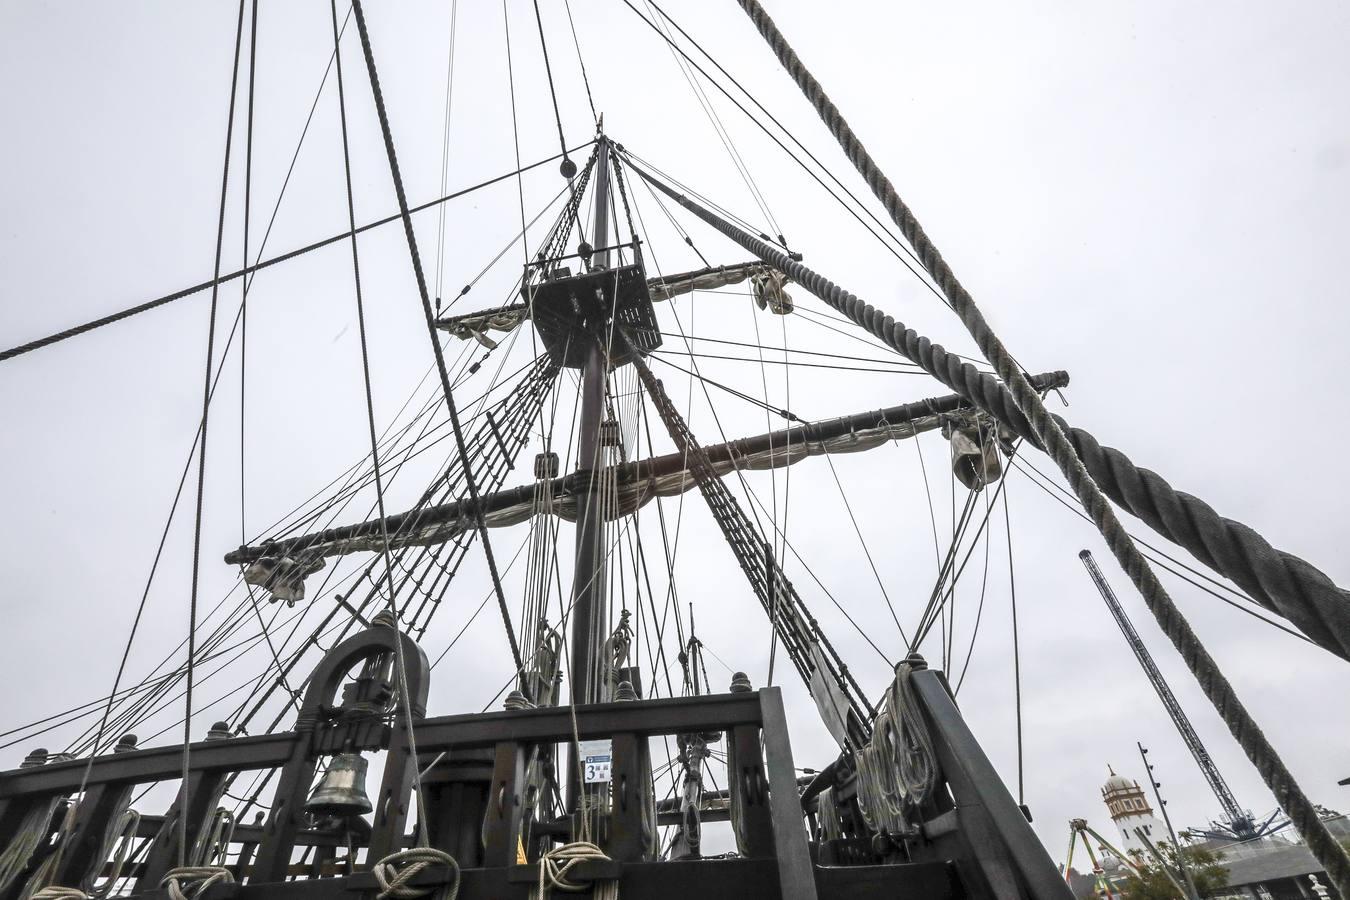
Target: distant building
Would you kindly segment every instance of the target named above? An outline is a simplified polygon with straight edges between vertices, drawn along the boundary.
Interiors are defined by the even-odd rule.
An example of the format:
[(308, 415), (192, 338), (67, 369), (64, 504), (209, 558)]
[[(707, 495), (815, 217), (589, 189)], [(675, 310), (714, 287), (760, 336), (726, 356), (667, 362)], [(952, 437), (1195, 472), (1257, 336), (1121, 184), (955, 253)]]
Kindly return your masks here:
[[(1183, 846), (1209, 849), (1220, 856), (1221, 864), (1227, 871), (1227, 885), (1222, 889), (1207, 900), (1319, 900), (1338, 897), (1321, 866), (1296, 835), (1271, 835), (1243, 842), (1216, 840), (1197, 841), (1183, 831)], [(1144, 791), (1138, 783), (1117, 774), (1109, 766), (1110, 775), (1100, 793), (1121, 836), (1120, 850), (1149, 862), (1154, 858), (1137, 832), (1137, 828), (1154, 846), (1170, 842), (1165, 827), (1155, 816)], [(1101, 876), (1115, 888), (1121, 886), (1129, 870), (1100, 847)], [(1098, 895), (1098, 874), (1070, 872), (1069, 883), (1076, 896), (1083, 898)], [(1350, 840), (1350, 819), (1336, 812), (1320, 808), (1325, 826), (1338, 840)]]
[(1129, 854), (1137, 853), (1149, 857), (1147, 845), (1138, 832), (1142, 832), (1147, 841), (1155, 844), (1168, 839), (1164, 826), (1154, 815), (1144, 791), (1137, 782), (1116, 774), (1108, 765), (1110, 775), (1102, 789), (1102, 796), (1111, 817), (1121, 836), (1120, 849)]
[[(1209, 895), (1205, 900), (1350, 900), (1340, 897), (1312, 853), (1290, 829), (1286, 834), (1272, 834), (1246, 841), (1206, 839), (1185, 831), (1179, 834), (1183, 848), (1204, 848), (1217, 854), (1227, 873), (1225, 887)], [(1155, 846), (1171, 843), (1165, 826), (1156, 816), (1140, 783), (1119, 775), (1108, 765), (1109, 776), (1100, 792), (1120, 836), (1119, 849), (1138, 863), (1153, 864), (1155, 857), (1139, 834)], [(1065, 877), (1074, 895), (1081, 900), (1104, 897), (1103, 881), (1113, 893), (1123, 887), (1130, 874), (1130, 867), (1114, 856), (1108, 847), (1096, 845), (1096, 860), (1100, 868), (1087, 872), (1069, 868)], [(1319, 806), (1318, 811), (1326, 828), (1337, 840), (1350, 844), (1350, 816)]]

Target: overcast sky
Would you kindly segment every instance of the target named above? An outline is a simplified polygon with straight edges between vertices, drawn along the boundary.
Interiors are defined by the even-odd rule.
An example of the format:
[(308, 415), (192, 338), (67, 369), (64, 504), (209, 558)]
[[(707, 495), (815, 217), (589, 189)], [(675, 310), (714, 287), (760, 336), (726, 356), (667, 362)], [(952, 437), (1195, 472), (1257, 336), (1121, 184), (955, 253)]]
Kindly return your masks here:
[[(1341, 414), (1347, 309), (1343, 265), (1350, 218), (1350, 101), (1345, 90), (1350, 12), (1340, 3), (1190, 5), (779, 3), (768, 6), (1027, 370), (1068, 370), (1067, 418), (1347, 585), (1341, 456), (1350, 432)], [(1, 144), (0, 345), (8, 347), (211, 277), (236, 11), (233, 4), (0, 5), (0, 106), (8, 137)], [(9, 679), (0, 731), (104, 695), (111, 683), (199, 415), (209, 297), (206, 293), (0, 366), (6, 623), (0, 645)], [(1017, 473), (1009, 482), (1024, 684), (1026, 798), (1041, 836), (1058, 860), (1070, 816), (1109, 825), (1098, 792), (1108, 767), (1142, 778), (1134, 741), (1151, 746), (1176, 820), (1201, 825), (1218, 808), (1081, 567), (1076, 552), (1092, 548), (1240, 801), (1260, 814), (1275, 804), (1091, 529)], [(809, 265), (950, 348), (972, 352), (959, 321), (731, 105), (703, 86), (765, 201), (763, 211), (668, 49), (620, 0), (572, 0), (593, 99), (616, 141), (757, 225), (771, 216)], [(362, 456), (367, 437), (348, 248), (341, 244), (259, 274), (249, 296), (245, 533), (254, 535)], [(841, 486), (902, 625), (911, 629), (936, 577), (929, 499), (913, 442), (833, 461), (805, 461), (785, 476), (748, 478), (819, 580), (893, 659), (904, 647), (841, 499)], [(1164, 575), (1165, 583), (1310, 796), (1333, 809), (1348, 807), (1347, 664)], [(369, 3), (370, 28), (410, 201), (439, 195), (451, 9), (447, 3)], [(260, 4), (251, 242), (256, 252), (332, 47), (327, 3)], [(516, 168), (501, 6), (466, 2), (459, 10), (447, 185), (451, 191)], [(762, 614), (695, 494), (685, 503), (676, 573), (682, 605), (692, 603), (719, 688), (737, 668), (764, 684), (770, 642)], [(386, 427), (432, 361), (402, 234), (395, 224), (361, 239), (378, 426)], [(669, 11), (859, 196), (868, 192), (733, 1), (698, 0)], [(850, 373), (699, 359), (704, 374), (812, 420), (950, 393), (924, 376)], [(1007, 547), (996, 515), (983, 615), (960, 706), (1001, 773), (1016, 788)], [(204, 612), (238, 581), (220, 556), (241, 541), (239, 362), (233, 349), (212, 413), (202, 551)], [(882, 354), (819, 324), (824, 306), (796, 288), (801, 313), (780, 322), (736, 294), (697, 296), (661, 308), (663, 330), (870, 357)], [(267, 246), (285, 251), (347, 227), (335, 91), (328, 81)], [(521, 218), (514, 180), (449, 205), (444, 235), (430, 212), (416, 219), (424, 261), (448, 300), (509, 241)], [(479, 710), (511, 670), (500, 620), (490, 606), (435, 670), (431, 714)], [(192, 538), (190, 495), (172, 530), (128, 674), (138, 679), (185, 635)], [(381, 218), (396, 208), (354, 27), (343, 38), (358, 220)], [(509, 2), (520, 160), (531, 163), (559, 148), (531, 5)], [(590, 113), (562, 3), (541, 4), (568, 143), (590, 139)], [(660, 373), (705, 441), (781, 426), (752, 405), (716, 392), (716, 422), (702, 393), (667, 365)], [(874, 697), (890, 673), (795, 559), (787, 570)], [(475, 548), (423, 643), (435, 659), (488, 590), (481, 552)], [(803, 690), (780, 663), (798, 767), (828, 763), (832, 745)], [(646, 192), (634, 191), (653, 268), (669, 272), (699, 265)], [(959, 589), (953, 673), (961, 673), (981, 595), (981, 548)], [(951, 494), (943, 440), (921, 440), (938, 532), (950, 533)], [(518, 244), (455, 310), (505, 302), (521, 258)], [(235, 144), (225, 268), (241, 260), (243, 155)], [(525, 176), (519, 188), (531, 216), (563, 186), (552, 164)], [(686, 217), (695, 245), (713, 262), (742, 262), (745, 252)], [(203, 689), (206, 703), (266, 665), (265, 652)], [(0, 764), (14, 766), (33, 745), (62, 746), (69, 729), (5, 749)], [(414, 471), (389, 491), (395, 509), (414, 501), (426, 479)], [(498, 556), (509, 558), (528, 533), (523, 526), (493, 534)], [(508, 372), (530, 358), (524, 339), (499, 351)], [(220, 293), (224, 329), (240, 302), (237, 282)], [(564, 381), (558, 428), (567, 430), (573, 386)], [(197, 735), (226, 707), (202, 710)]]

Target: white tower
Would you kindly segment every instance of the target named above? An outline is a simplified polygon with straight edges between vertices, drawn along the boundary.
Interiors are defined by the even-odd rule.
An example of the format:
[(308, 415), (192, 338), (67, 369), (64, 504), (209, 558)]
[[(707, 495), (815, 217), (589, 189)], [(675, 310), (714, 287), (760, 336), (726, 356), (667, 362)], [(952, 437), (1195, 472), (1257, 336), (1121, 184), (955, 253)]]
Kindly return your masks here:
[(1149, 854), (1145, 844), (1136, 833), (1137, 828), (1155, 845), (1168, 839), (1162, 822), (1155, 818), (1144, 791), (1138, 783), (1116, 774), (1108, 765), (1110, 775), (1102, 789), (1102, 795), (1111, 817), (1119, 830), (1122, 840), (1121, 849), (1128, 854), (1140, 853), (1148, 858)]

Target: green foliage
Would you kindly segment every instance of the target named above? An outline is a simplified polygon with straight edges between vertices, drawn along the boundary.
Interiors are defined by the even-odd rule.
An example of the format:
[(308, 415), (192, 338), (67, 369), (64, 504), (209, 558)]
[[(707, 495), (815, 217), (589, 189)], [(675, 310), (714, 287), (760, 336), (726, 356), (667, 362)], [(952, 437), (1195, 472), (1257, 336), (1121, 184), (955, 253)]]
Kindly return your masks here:
[[(1184, 894), (1178, 889), (1161, 865), (1151, 859), (1135, 859), (1141, 873), (1129, 875), (1120, 886), (1122, 900), (1184, 900)], [(1227, 869), (1221, 864), (1222, 856), (1207, 848), (1183, 848), (1182, 854), (1201, 898), (1220, 892), (1227, 883)], [(1157, 846), (1178, 881), (1185, 884), (1178, 871), (1176, 850), (1169, 844), (1164, 843)]]

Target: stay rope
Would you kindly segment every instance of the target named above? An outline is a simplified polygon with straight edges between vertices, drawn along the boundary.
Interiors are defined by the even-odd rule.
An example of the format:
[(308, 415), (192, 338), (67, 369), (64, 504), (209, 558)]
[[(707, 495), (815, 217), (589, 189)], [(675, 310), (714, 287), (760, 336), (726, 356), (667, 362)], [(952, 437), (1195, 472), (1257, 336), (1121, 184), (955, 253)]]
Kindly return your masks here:
[[(180, 795), (180, 808), (185, 811), (189, 808), (191, 733), (201, 543), (208, 441), (209, 414), (213, 383), (212, 377), (221, 268), (223, 254), (230, 167), (245, 10), (244, 0), (240, 0), (237, 25), (221, 186), (210, 309), (209, 314), (204, 377), (192, 556), (185, 689), (185, 706)], [(178, 853), (180, 867), (184, 862), (187, 854), (188, 832), (187, 818), (185, 814), (180, 816)]]
[[(358, 246), (355, 234), (355, 217), (348, 128), (345, 107), (345, 92), (340, 49), (336, 0), (329, 0), (335, 49), (347, 207), (352, 231), (351, 250), (365, 402), (374, 482), (387, 587), (387, 606), (392, 618), (390, 625), (395, 630), (394, 642), (400, 705), (405, 718), (404, 727), (412, 769), (418, 821), (417, 830), (419, 846), (426, 847), (429, 842), (425, 800), (417, 753), (413, 707), (414, 700), (409, 691), (405, 654), (395, 587), (374, 412), (363, 294), (361, 284)], [(358, 4), (355, 8), (360, 31), (365, 45), (366, 29)], [(466, 455), (464, 471), (472, 479)]]
[(390, 125), (361, 1), (353, 0), (353, 6), (385, 147), (426, 323), (458, 451), (466, 463), (464, 470), (470, 499), (474, 507), (476, 523), (516, 669), (523, 670), (523, 662), (510, 617), (480, 503), (476, 479), (467, 463), (469, 457), (440, 342), (436, 332), (435, 320), (395, 148)]
[(1061, 427), (985, 319), (969, 292), (962, 286), (910, 210), (811, 73), (804, 66), (758, 0), (737, 0), (816, 110), (950, 302), (981, 351), (1011, 393), (1017, 411), (1025, 416), (1041, 445), (1055, 461), (1122, 566), (1204, 690), (1340, 892), (1350, 896), (1350, 853), (1330, 835), (1318, 812), (1243, 705), (1122, 524)]

